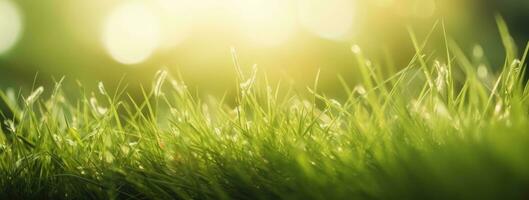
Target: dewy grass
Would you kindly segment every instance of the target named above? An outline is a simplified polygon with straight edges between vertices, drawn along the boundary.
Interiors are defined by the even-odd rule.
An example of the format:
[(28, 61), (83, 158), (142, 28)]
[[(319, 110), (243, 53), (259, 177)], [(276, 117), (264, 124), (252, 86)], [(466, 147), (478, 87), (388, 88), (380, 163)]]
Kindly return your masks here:
[(308, 88), (312, 95), (280, 94), (279, 87), (272, 86), (254, 70), (248, 77), (233, 54), (239, 82), (235, 107), (226, 105), (223, 101), (204, 101), (189, 91), (181, 81), (162, 71), (157, 74), (151, 90), (143, 90), (144, 101), (135, 101), (122, 91), (113, 93), (98, 83), (99, 91), (75, 100), (66, 99), (61, 91), (61, 81), (53, 88), (36, 88), (32, 94), (18, 98), (12, 93), (0, 93), (12, 116), (6, 120), (0, 134), (0, 199), (48, 198), (55, 199), (286, 199), (524, 199), (529, 197), (529, 88), (523, 79), (527, 48), (519, 59), (505, 25), (500, 21), (500, 28), (507, 52), (504, 68), (497, 73), (475, 66), (457, 45), (446, 37), (446, 46), (441, 47), (445, 59), (434, 60), (423, 52), (425, 43), (420, 44), (410, 29), (412, 40), (417, 53), (408, 66), (388, 79), (384, 79), (378, 67), (356, 45), (352, 48), (363, 82), (351, 89), (343, 80), (349, 98), (340, 102), (318, 92), (316, 84)]

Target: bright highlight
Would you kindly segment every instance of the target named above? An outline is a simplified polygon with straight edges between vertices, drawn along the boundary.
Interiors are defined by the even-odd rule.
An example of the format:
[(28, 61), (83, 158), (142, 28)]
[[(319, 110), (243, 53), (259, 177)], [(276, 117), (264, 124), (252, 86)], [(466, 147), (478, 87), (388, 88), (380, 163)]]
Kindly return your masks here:
[(337, 40), (341, 39), (351, 32), (354, 21), (354, 14), (355, 12), (353, 0), (298, 0), (298, 16), (302, 25), (311, 32), (323, 38), (328, 39)]
[(104, 28), (103, 39), (104, 44), (109, 54), (117, 61), (124, 64), (134, 64), (139, 63), (147, 59), (159, 45), (160, 33), (160, 19), (148, 5), (139, 3), (130, 3), (128, 4), (124, 4), (115, 9), (109, 17), (108, 17)]
[(241, 28), (244, 34), (252, 43), (263, 46), (276, 46), (285, 42), (295, 30), (295, 17), (293, 16), (289, 6), (288, 1), (280, 0), (235, 0), (235, 4), (238, 8), (239, 13), (239, 17), (241, 21)]
[(21, 16), (17, 7), (13, 2), (5, 0), (0, 0), (0, 55), (6, 52), (9, 50), (15, 45), (19, 38), (22, 31), (22, 21)]
[(414, 9), (414, 15), (420, 18), (428, 18), (434, 15), (436, 9), (436, 5), (434, 0), (419, 0), (415, 2)]
[(195, 4), (193, 0), (159, 0), (155, 2), (160, 7), (161, 21), (162, 24), (161, 29), (161, 39), (162, 41), (161, 46), (165, 48), (170, 48), (176, 46), (182, 42), (190, 35), (192, 26), (192, 20), (193, 12), (197, 9)]

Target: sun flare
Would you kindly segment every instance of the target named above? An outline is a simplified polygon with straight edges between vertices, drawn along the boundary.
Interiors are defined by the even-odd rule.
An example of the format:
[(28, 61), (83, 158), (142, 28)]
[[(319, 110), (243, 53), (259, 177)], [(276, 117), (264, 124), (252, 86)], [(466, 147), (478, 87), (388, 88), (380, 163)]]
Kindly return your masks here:
[(295, 16), (290, 12), (291, 6), (288, 1), (276, 0), (234, 0), (235, 6), (238, 10), (238, 17), (240, 20), (241, 28), (244, 35), (251, 43), (262, 46), (276, 46), (286, 42), (295, 30)]
[(299, 19), (303, 26), (309, 31), (323, 38), (328, 39), (337, 40), (341, 39), (351, 32), (354, 20), (354, 4), (352, 0), (328, 0), (324, 1), (316, 0), (298, 0), (298, 11)]
[(108, 18), (104, 27), (103, 40), (105, 46), (109, 54), (117, 61), (124, 64), (136, 64), (142, 62), (152, 55), (152, 54), (159, 45), (160, 35), (160, 19), (151, 8), (149, 5), (138, 3), (129, 3), (118, 6)]
[(15, 45), (19, 38), (22, 31), (22, 18), (17, 7), (13, 2), (6, 0), (0, 0), (0, 55), (8, 51)]

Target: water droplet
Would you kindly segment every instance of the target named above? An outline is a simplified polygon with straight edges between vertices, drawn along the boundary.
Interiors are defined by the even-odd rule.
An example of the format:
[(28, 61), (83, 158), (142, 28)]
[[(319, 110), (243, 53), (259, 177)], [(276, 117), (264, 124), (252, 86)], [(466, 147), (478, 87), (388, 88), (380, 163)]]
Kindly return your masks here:
[(478, 59), (483, 57), (484, 53), (483, 48), (482, 49), (481, 45), (475, 45), (473, 48), (473, 55), (475, 58), (479, 58)]
[(362, 86), (364, 85), (358, 85), (353, 89), (355, 93), (356, 91), (358, 94), (363, 96), (366, 95), (367, 92), (366, 91), (364, 87)]
[(99, 91), (102, 95), (106, 95), (107, 94), (104, 86), (103, 82), (100, 81), (98, 84), (98, 87)]
[(361, 49), (360, 46), (359, 46), (355, 44), (355, 46), (354, 44), (351, 48), (351, 51), (356, 54), (360, 54), (361, 53)]
[(487, 78), (488, 74), (488, 70), (486, 66), (484, 64), (480, 64), (478, 67), (477, 72), (478, 77), (482, 79), (483, 79)]

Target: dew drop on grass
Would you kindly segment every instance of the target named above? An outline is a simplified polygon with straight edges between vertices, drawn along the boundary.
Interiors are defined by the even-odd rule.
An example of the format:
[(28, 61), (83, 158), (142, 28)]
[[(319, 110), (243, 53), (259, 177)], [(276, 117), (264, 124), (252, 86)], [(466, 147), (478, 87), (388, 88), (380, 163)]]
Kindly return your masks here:
[(80, 173), (80, 174), (85, 175), (86, 173), (83, 168), (84, 167), (78, 166), (76, 167), (77, 169)]
[(479, 78), (483, 79), (487, 78), (488, 74), (488, 70), (487, 68), (484, 64), (480, 64), (477, 69), (477, 74)]
[(357, 85), (356, 87), (355, 85), (354, 92), (355, 92), (362, 96), (366, 95), (367, 92), (366, 91), (364, 87), (362, 86), (364, 85)]
[(108, 163), (112, 163), (114, 161), (114, 157), (112, 153), (108, 151), (105, 151), (104, 154), (104, 160)]
[(16, 131), (16, 127), (13, 121), (11, 120), (6, 120), (5, 122), (4, 120), (4, 124), (8, 127), (7, 128), (11, 133), (15, 133)]
[(351, 51), (355, 54), (360, 54), (361, 53), (361, 49), (360, 46), (359, 46), (355, 44), (355, 46), (354, 44), (351, 48)]
[(8, 88), (6, 91), (6, 95), (8, 100), (12, 103), (16, 102), (16, 97), (15, 92), (13, 88)]
[(437, 99), (436, 99), (434, 107), (435, 113), (439, 116), (447, 118), (447, 119), (451, 119), (450, 113), (445, 105), (441, 100)]
[(495, 116), (499, 115), (499, 114), (502, 110), (503, 106), (503, 102), (501, 101), (500, 101), (496, 103), (494, 111), (494, 115), (497, 115)]
[(99, 92), (103, 95), (106, 95), (107, 94), (104, 86), (103, 82), (99, 82), (98, 84), (98, 88)]
[(512, 64), (512, 67), (520, 68), (519, 67), (521, 63), (522, 62), (518, 59), (514, 59), (512, 62), (511, 66)]
[(90, 100), (90, 104), (92, 107), (92, 108), (97, 114), (102, 115), (107, 114), (105, 113), (109, 110), (107, 108), (101, 107), (99, 106), (96, 98), (95, 97), (91, 97)]
[(482, 47), (480, 46), (482, 45), (475, 45), (473, 48), (473, 56), (478, 59), (482, 58), (484, 56), (484, 52)]

